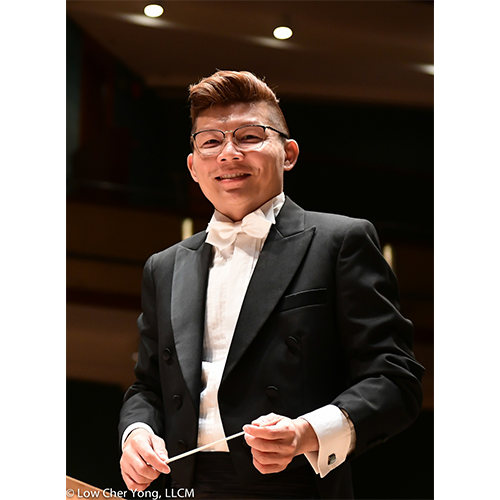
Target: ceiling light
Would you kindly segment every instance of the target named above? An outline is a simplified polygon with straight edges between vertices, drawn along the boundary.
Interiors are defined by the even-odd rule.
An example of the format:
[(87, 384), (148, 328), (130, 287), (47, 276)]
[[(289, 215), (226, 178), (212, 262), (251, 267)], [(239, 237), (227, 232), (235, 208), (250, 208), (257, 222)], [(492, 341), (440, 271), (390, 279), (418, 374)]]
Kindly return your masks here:
[(434, 75), (434, 65), (430, 64), (423, 64), (425, 65), (421, 65), (421, 70), (425, 73), (429, 74), (430, 75)]
[(288, 27), (284, 26), (280, 26), (276, 28), (275, 29), (273, 33), (274, 37), (280, 40), (285, 40), (291, 37), (293, 34), (292, 30)]
[(164, 10), (160, 5), (154, 4), (148, 4), (144, 9), (144, 14), (149, 17), (154, 18), (161, 16), (163, 14)]
[(414, 64), (414, 69), (429, 75), (434, 75), (434, 65), (432, 64), (416, 64), (415, 66)]

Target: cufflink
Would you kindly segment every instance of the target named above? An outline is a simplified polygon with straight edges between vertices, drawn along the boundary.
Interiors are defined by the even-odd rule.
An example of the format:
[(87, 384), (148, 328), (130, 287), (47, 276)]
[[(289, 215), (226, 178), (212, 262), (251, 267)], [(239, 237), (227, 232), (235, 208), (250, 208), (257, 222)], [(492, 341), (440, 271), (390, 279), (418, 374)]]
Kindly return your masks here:
[(328, 464), (329, 466), (334, 464), (336, 460), (336, 456), (334, 453), (332, 454), (328, 457)]

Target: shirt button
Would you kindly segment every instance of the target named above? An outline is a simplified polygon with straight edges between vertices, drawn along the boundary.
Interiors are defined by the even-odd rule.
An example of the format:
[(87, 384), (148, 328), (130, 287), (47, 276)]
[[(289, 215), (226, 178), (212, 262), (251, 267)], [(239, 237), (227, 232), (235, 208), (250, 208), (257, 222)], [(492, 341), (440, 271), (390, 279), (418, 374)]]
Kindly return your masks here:
[(274, 386), (269, 386), (266, 390), (266, 395), (271, 398), (276, 398), (278, 395), (278, 388)]
[(328, 457), (328, 464), (329, 466), (334, 464), (336, 460), (336, 456), (334, 453), (332, 454)]

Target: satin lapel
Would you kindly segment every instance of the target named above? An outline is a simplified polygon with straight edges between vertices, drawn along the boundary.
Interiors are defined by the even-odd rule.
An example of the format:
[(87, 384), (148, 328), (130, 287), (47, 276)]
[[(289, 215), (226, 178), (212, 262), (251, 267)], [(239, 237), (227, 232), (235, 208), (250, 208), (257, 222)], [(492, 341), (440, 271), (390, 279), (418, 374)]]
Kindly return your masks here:
[(173, 279), (171, 319), (176, 351), (182, 373), (195, 407), (197, 407), (200, 392), (202, 347), (205, 315), (205, 309), (208, 269), (211, 253), (211, 245), (202, 243), (198, 248), (189, 248), (185, 246), (180, 246), (176, 255)]
[(305, 255), (315, 231), (315, 226), (304, 230), (304, 220), (305, 212), (288, 199), (281, 211), (276, 225), (273, 225), (263, 248), (249, 285), (235, 330), (222, 380), (226, 378), (255, 337), (274, 309), (290, 283)]

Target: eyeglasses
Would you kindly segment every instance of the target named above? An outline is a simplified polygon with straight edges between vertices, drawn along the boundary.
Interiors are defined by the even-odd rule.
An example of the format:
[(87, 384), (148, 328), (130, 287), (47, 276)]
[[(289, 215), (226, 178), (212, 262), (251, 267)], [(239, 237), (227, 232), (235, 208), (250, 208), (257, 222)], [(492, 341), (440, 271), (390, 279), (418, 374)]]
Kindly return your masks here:
[(215, 155), (221, 152), (226, 142), (226, 134), (232, 133), (232, 142), (240, 151), (246, 151), (259, 149), (263, 145), (267, 138), (266, 130), (269, 129), (277, 133), (282, 137), (289, 138), (286, 134), (270, 126), (258, 125), (249, 125), (240, 127), (231, 131), (224, 131), (212, 129), (200, 131), (191, 135), (193, 141), (198, 151), (201, 155)]

